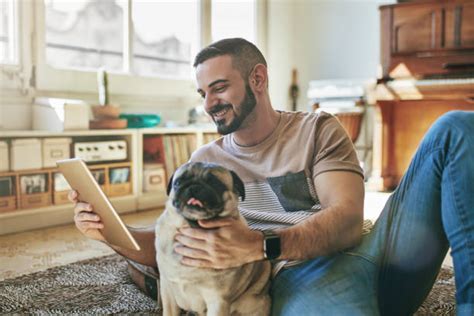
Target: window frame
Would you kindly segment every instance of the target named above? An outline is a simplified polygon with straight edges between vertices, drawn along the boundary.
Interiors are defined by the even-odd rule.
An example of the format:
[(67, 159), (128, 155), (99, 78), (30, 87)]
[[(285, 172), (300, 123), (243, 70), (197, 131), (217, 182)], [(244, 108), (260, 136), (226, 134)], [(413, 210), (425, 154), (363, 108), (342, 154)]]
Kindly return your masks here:
[(15, 1), (16, 8), (15, 12), (16, 16), (16, 50), (17, 58), (16, 63), (0, 63), (0, 88), (5, 96), (23, 96), (31, 94), (31, 85), (32, 71), (34, 39), (32, 32), (34, 28), (34, 17), (31, 5), (23, 1)]
[[(58, 69), (48, 65), (46, 61), (45, 38), (45, 18), (44, 9), (46, 4), (42, 1), (34, 1), (35, 29), (35, 70), (35, 86), (37, 94), (48, 95), (66, 94), (78, 97), (85, 95), (92, 95), (97, 93), (96, 71)], [(156, 98), (167, 99), (179, 97), (183, 101), (188, 99), (195, 103), (196, 99), (195, 84), (193, 78), (185, 79), (158, 77), (147, 77), (126, 73), (122, 74), (109, 72), (109, 89), (114, 102), (129, 101), (135, 96), (139, 99), (147, 99), (151, 100)], [(198, 41), (198, 47), (203, 47), (211, 42), (211, 0), (201, 0), (199, 3), (198, 22), (200, 26), (200, 37)], [(266, 30), (266, 0), (256, 0), (256, 23), (255, 28), (257, 44), (265, 49), (264, 41)], [(129, 35), (124, 37), (125, 63), (124, 71), (129, 71), (130, 67), (132, 46), (128, 44), (132, 41), (131, 34), (132, 20), (131, 9), (124, 13), (126, 20), (124, 24), (124, 29)], [(131, 0), (127, 0), (127, 9), (131, 6)]]

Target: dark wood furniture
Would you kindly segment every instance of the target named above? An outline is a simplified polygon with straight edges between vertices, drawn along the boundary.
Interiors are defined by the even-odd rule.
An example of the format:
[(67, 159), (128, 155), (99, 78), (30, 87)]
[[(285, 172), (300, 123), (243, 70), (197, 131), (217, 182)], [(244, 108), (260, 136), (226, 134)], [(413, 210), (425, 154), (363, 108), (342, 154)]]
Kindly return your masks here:
[(370, 181), (375, 188), (385, 190), (395, 188), (405, 172), (420, 141), (432, 123), (445, 112), (452, 110), (474, 110), (474, 1), (448, 0), (444, 1), (416, 1), (384, 6), (380, 7), (381, 17), (381, 52), (382, 76), (376, 90), (376, 113), (374, 135), (373, 175)]

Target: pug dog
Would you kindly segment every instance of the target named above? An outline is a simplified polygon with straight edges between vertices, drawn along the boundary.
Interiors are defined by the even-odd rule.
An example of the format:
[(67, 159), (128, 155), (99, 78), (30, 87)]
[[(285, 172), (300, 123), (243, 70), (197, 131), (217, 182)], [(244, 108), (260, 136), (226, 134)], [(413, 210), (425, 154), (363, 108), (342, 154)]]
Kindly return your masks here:
[(226, 269), (199, 268), (182, 265), (180, 260), (182, 256), (173, 251), (174, 238), (179, 228), (188, 225), (192, 227), (199, 227), (198, 220), (232, 217), (244, 221), (238, 210), (239, 196), (245, 200), (244, 185), (239, 177), (235, 173), (215, 164), (203, 163), (189, 163), (180, 167), (174, 174), (168, 186), (169, 196), (164, 213), (157, 219), (155, 244), (160, 278), (160, 289), (163, 311), (163, 315), (180, 315), (180, 309), (200, 315), (270, 315), (270, 297), (268, 293), (271, 273), (271, 265), (267, 260), (249, 263), (239, 267)]

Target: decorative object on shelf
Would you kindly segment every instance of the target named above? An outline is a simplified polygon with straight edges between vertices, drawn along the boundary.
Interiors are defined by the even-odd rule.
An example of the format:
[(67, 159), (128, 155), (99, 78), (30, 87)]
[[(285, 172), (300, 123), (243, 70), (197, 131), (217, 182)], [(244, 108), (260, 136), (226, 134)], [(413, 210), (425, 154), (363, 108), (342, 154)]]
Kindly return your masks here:
[(127, 159), (127, 142), (124, 140), (112, 140), (108, 141), (84, 142), (74, 142), (74, 158), (80, 158), (87, 162), (119, 161)]
[(165, 168), (163, 164), (153, 163), (148, 163), (143, 165), (143, 192), (157, 192), (155, 193), (160, 194), (166, 195), (166, 185), (167, 187), (166, 178), (166, 173)]
[(90, 129), (119, 129), (127, 127), (127, 120), (120, 118), (120, 109), (117, 105), (113, 105), (109, 103), (109, 98), (108, 83), (107, 74), (103, 67), (98, 69), (97, 76), (99, 96), (99, 105), (92, 106), (92, 111), (94, 119), (89, 122)]
[(118, 116), (122, 119), (126, 119), (128, 123), (127, 122), (127, 127), (130, 128), (149, 128), (157, 126), (161, 122), (161, 118), (159, 115), (155, 114), (137, 114), (127, 113), (123, 113)]
[(292, 71), (292, 81), (290, 86), (289, 93), (291, 99), (292, 105), (292, 111), (296, 111), (297, 109), (297, 102), (299, 95), (299, 88), (297, 82), (297, 70), (295, 67)]
[(38, 97), (40, 98), (35, 98), (32, 109), (33, 127), (34, 130), (44, 130), (56, 132), (60, 132), (68, 130), (85, 130), (89, 129), (89, 105), (80, 100)]

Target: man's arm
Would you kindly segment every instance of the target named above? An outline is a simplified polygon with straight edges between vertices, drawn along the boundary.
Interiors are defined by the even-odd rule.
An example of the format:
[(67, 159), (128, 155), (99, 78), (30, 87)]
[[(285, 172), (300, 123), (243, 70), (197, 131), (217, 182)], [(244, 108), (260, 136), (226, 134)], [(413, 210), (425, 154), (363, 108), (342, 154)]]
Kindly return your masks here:
[(75, 203), (74, 214), (75, 212), (74, 221), (76, 226), (81, 233), (87, 237), (105, 243), (121, 255), (132, 260), (145, 265), (156, 267), (156, 254), (154, 245), (155, 241), (155, 227), (153, 226), (142, 228), (127, 227), (132, 235), (140, 246), (141, 250), (139, 251), (127, 249), (115, 246), (108, 243), (103, 236), (100, 231), (104, 226), (99, 215), (93, 212), (93, 206), (87, 203), (78, 200), (78, 196), (76, 191), (71, 191), (68, 196), (69, 200)]
[[(323, 209), (297, 225), (275, 231), (280, 235), (282, 252), (279, 259), (308, 259), (333, 253), (354, 246), (360, 242), (362, 234), (364, 189), (363, 178), (356, 173), (345, 171), (329, 171), (316, 176), (315, 185), (319, 199)], [(190, 228), (182, 228), (176, 238), (178, 242), (175, 251), (183, 256), (182, 263), (191, 266), (218, 268), (228, 268), (263, 259), (263, 235), (259, 232), (253, 231), (236, 220), (228, 219), (218, 219), (220, 220), (200, 221), (200, 225), (208, 229)]]
[(297, 225), (277, 231), (281, 238), (282, 253), (279, 259), (306, 259), (330, 254), (356, 245), (360, 242), (362, 234), (364, 191), (363, 179), (359, 174), (345, 171), (329, 171), (315, 177), (315, 187), (321, 204), (322, 210)]

